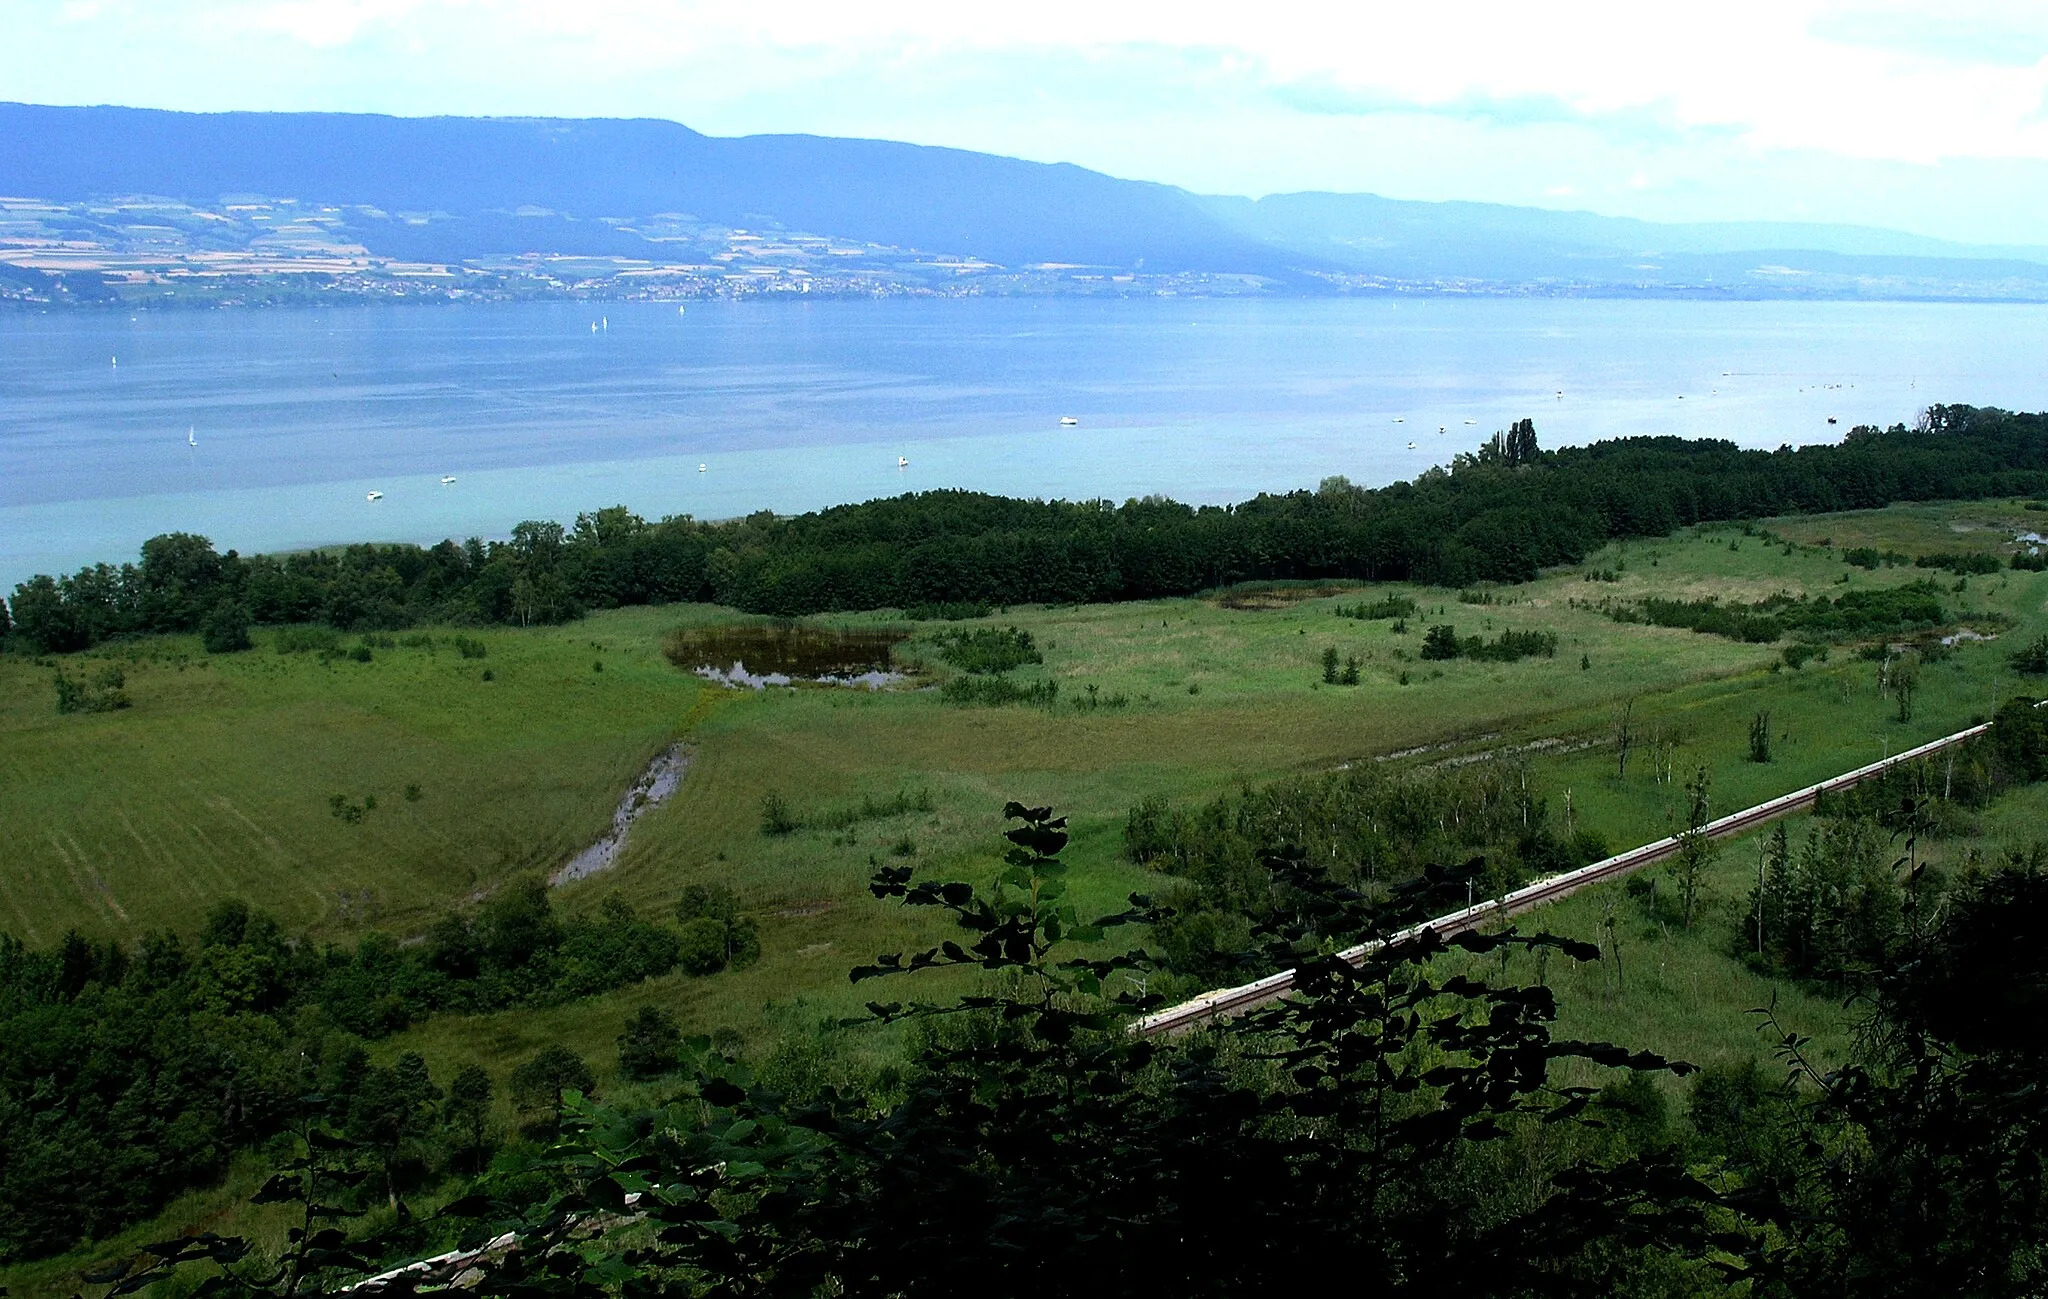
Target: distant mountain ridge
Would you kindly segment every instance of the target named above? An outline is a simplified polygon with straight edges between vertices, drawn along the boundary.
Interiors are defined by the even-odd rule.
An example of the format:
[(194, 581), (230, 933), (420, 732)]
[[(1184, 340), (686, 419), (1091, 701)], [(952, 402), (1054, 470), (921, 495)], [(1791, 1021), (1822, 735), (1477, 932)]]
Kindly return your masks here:
[(324, 113), (184, 113), (128, 108), (0, 104), (0, 194), (71, 201), (110, 195), (155, 195), (197, 203), (250, 194), (351, 207), (349, 233), (380, 256), (451, 260), (528, 251), (640, 257), (658, 250), (620, 222), (672, 213), (737, 228), (806, 233), (980, 259), (1002, 266), (1073, 265), (1147, 273), (1257, 276), (1279, 290), (1336, 291), (1457, 281), (1548, 291), (1614, 291), (1845, 296), (1996, 296), (2048, 299), (2048, 248), (1982, 248), (1876, 228), (1774, 223), (1667, 225), (1591, 214), (1473, 203), (1422, 203), (1361, 194), (1297, 193), (1253, 199), (1201, 196), (1167, 185), (1124, 180), (1068, 164), (1044, 164), (955, 149), (804, 135), (711, 137), (674, 122), (644, 119), (416, 118)]
[(1123, 181), (1081, 168), (892, 142), (803, 136), (710, 137), (668, 121), (619, 119), (401, 118), (351, 114), (179, 113), (111, 107), (69, 108), (0, 104), (0, 193), (41, 197), (136, 194), (211, 200), (240, 193), (465, 217), (535, 208), (582, 219), (679, 212), (734, 226), (797, 229), (882, 244), (966, 253), (1010, 266), (1051, 261), (1170, 271), (1206, 269), (1286, 276), (1301, 259), (1229, 228), (1186, 192), (1167, 186)]

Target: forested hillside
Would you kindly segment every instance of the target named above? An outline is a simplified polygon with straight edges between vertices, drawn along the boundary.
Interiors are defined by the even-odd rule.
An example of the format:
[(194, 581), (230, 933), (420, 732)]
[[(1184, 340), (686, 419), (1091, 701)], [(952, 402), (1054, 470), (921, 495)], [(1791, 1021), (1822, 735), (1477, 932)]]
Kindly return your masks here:
[(521, 522), (506, 542), (446, 541), (434, 546), (366, 545), (282, 557), (218, 555), (206, 539), (179, 533), (151, 539), (137, 565), (96, 565), (64, 578), (39, 576), (17, 587), (11, 602), (13, 633), (31, 649), (68, 652), (129, 632), (208, 631), (210, 643), (231, 647), (247, 623), (324, 622), (344, 630), (389, 630), (425, 621), (523, 624), (567, 621), (594, 607), (705, 600), (768, 615), (948, 604), (1080, 603), (1181, 595), (1245, 579), (1342, 578), (1455, 584), (1528, 581), (1543, 567), (1577, 561), (1608, 540), (1662, 535), (1687, 524), (1934, 500), (2048, 492), (2048, 416), (1947, 405), (1931, 409), (1919, 429), (1857, 427), (1839, 444), (1756, 452), (1724, 441), (1632, 438), (1543, 452), (1528, 421), (1443, 470), (1369, 491), (1332, 478), (1318, 488), (1221, 507), (1195, 507), (1160, 499), (1047, 503), (948, 490), (915, 494), (783, 518), (765, 512), (717, 524), (676, 517), (652, 524), (617, 506), (580, 516), (572, 529), (550, 522)]

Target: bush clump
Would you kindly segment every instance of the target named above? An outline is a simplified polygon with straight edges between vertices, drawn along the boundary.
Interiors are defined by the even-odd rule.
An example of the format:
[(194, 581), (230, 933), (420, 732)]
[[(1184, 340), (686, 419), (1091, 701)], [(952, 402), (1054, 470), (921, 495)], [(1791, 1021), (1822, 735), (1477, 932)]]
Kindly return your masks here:
[(292, 654), (333, 650), (338, 648), (340, 637), (336, 630), (327, 626), (314, 624), (284, 626), (278, 630), (273, 641), (274, 648), (278, 654)]
[(1034, 645), (1031, 633), (1012, 627), (938, 632), (931, 638), (941, 659), (965, 672), (976, 675), (996, 675), (1022, 666), (1041, 664), (1044, 658)]
[(680, 965), (687, 973), (701, 977), (728, 968), (741, 969), (753, 964), (760, 955), (758, 927), (752, 917), (741, 914), (736, 895), (724, 884), (688, 885), (677, 905), (676, 915), (681, 927)]
[(55, 679), (58, 713), (65, 714), (110, 712), (131, 707), (131, 701), (125, 690), (125, 674), (119, 667), (108, 665), (75, 680), (60, 669)]
[(1353, 606), (1339, 606), (1336, 611), (1337, 616), (1366, 621), (1401, 619), (1414, 615), (1418, 610), (1417, 602), (1411, 598), (1394, 593), (1370, 602), (1363, 601)]
[(1059, 691), (1058, 681), (1048, 680), (1021, 684), (1003, 676), (962, 675), (948, 680), (940, 689), (941, 696), (946, 702), (959, 705), (1003, 706), (1016, 704), (1042, 706), (1050, 710), (1056, 704)]
[(1492, 641), (1471, 637), (1459, 640), (1453, 626), (1440, 625), (1429, 628), (1424, 640), (1420, 656), (1425, 660), (1446, 661), (1460, 657), (1489, 662), (1515, 662), (1526, 657), (1555, 657), (1558, 640), (1554, 633), (1538, 631), (1504, 630)]
[(250, 633), (250, 616), (246, 606), (235, 600), (223, 600), (209, 613), (200, 628), (203, 647), (208, 653), (215, 654), (245, 651), (253, 648)]

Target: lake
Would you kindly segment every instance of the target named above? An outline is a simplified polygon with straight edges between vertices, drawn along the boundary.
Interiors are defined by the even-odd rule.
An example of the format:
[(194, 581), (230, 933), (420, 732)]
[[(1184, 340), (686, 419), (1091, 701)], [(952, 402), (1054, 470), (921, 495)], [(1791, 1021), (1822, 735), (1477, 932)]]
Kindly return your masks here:
[(730, 304), (578, 303), (0, 315), (0, 590), (33, 573), (130, 558), (147, 535), (187, 529), (248, 553), (351, 541), (505, 535), (514, 523), (622, 503), (649, 517), (790, 511), (944, 486), (1071, 499), (1159, 494), (1212, 503), (1314, 484), (1329, 473), (1372, 484), (1412, 476), (1526, 415), (1547, 447), (1635, 433), (1725, 437), (1751, 447), (1829, 440), (1856, 423), (1908, 421), (1929, 401), (2048, 408), (2048, 307), (2025, 305), (1439, 299), (1406, 300), (992, 299)]

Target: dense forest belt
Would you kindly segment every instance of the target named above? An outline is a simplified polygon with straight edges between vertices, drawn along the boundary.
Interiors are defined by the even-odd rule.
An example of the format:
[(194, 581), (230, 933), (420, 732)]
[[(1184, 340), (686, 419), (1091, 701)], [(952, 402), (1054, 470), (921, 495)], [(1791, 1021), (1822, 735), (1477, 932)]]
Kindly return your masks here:
[(1858, 426), (1840, 444), (1747, 451), (1725, 441), (1643, 436), (1543, 452), (1529, 423), (1413, 480), (1370, 491), (1333, 477), (1317, 489), (1199, 508), (1152, 497), (1123, 503), (1021, 500), (953, 490), (919, 493), (784, 518), (765, 512), (714, 524), (681, 517), (649, 523), (618, 506), (579, 516), (571, 529), (552, 522), (519, 523), (508, 541), (354, 546), (289, 556), (218, 555), (207, 538), (173, 533), (145, 542), (139, 564), (93, 565), (65, 578), (38, 576), (16, 587), (0, 628), (30, 649), (62, 653), (130, 632), (202, 631), (210, 648), (239, 648), (249, 625), (323, 622), (346, 631), (389, 630), (420, 622), (525, 624), (571, 620), (589, 608), (704, 600), (777, 617), (862, 609), (1094, 602), (1176, 596), (1252, 579), (1411, 580), (1442, 585), (1523, 581), (1618, 538), (1660, 536), (1688, 524), (1884, 506), (1896, 502), (2048, 493), (2048, 415), (1937, 405), (1913, 429)]
[[(1607, 883), (1679, 855), (1693, 837), (1710, 840), (1735, 836), (1786, 815), (1812, 808), (1827, 795), (1843, 791), (1992, 732), (1996, 723), (1982, 723), (1706, 823), (1695, 831), (1669, 836), (1421, 923), (1381, 940), (1355, 946), (1337, 955), (1355, 965), (1387, 942), (1400, 942), (1433, 930), (1442, 938), (1478, 928), (1488, 921), (1516, 916), (1598, 884)], [(1294, 988), (1296, 971), (1290, 969), (1235, 987), (1214, 990), (1141, 1019), (1132, 1028), (1141, 1035), (1177, 1032), (1216, 1018), (1242, 1013), (1284, 996)], [(2003, 720), (2011, 710), (2048, 707), (2048, 701), (2028, 705), (2016, 700), (2000, 713)]]

